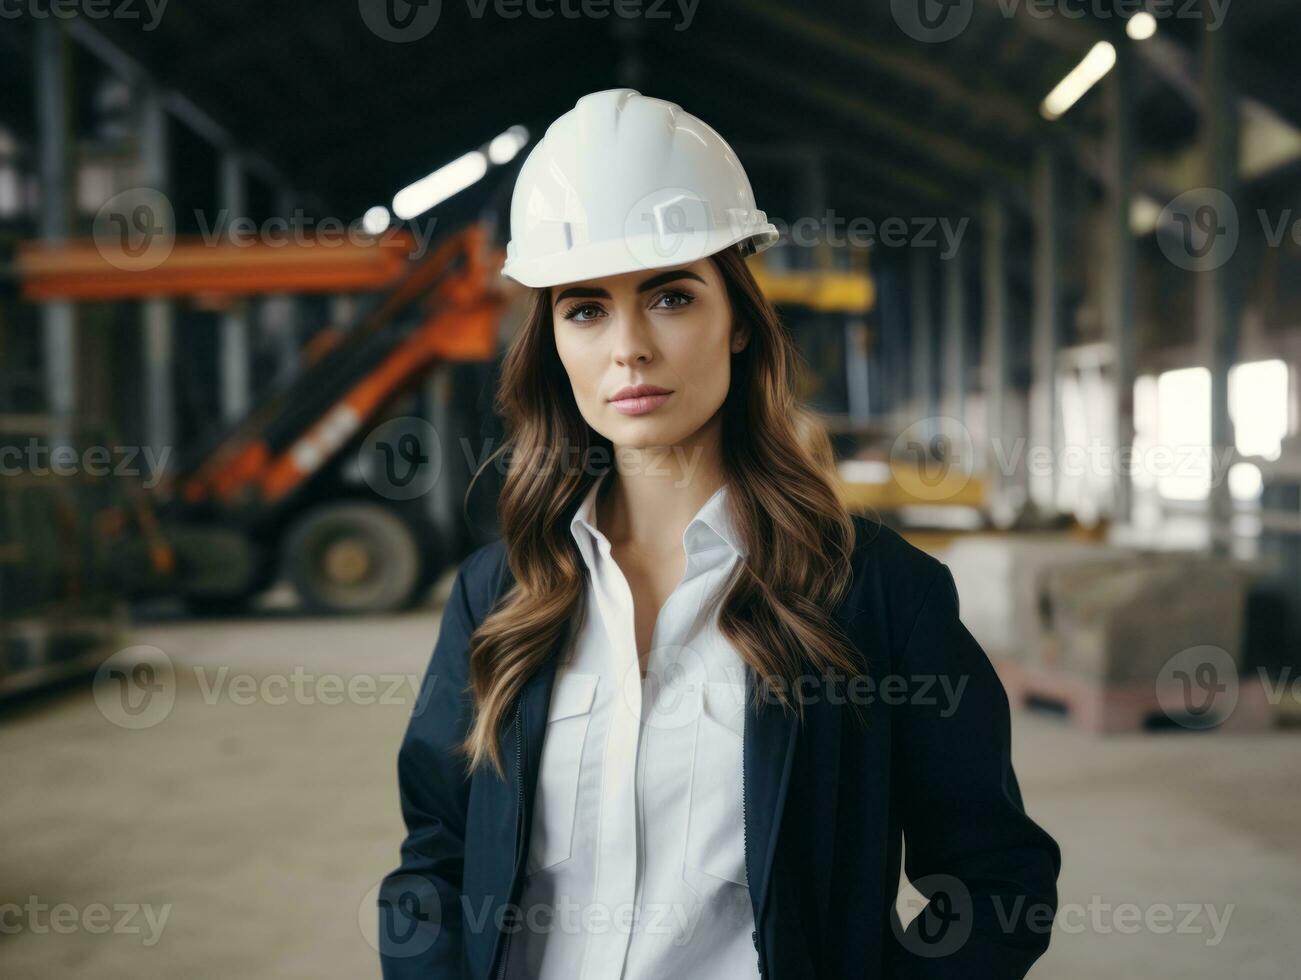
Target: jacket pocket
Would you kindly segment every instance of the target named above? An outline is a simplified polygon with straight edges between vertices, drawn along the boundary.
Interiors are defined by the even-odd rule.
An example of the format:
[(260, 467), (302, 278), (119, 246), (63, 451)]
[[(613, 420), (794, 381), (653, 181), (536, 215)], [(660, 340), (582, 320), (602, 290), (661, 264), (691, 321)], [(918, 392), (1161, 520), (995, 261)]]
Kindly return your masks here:
[(556, 679), (550, 703), (538, 777), (526, 873), (530, 874), (561, 863), (571, 856), (579, 779), (584, 748), (599, 675), (592, 673), (565, 673)]
[(684, 861), (688, 880), (697, 879), (699, 872), (740, 885), (746, 884), (742, 800), (742, 751), (744, 728), (745, 684), (712, 680), (703, 685), (701, 709), (698, 717), (693, 760)]

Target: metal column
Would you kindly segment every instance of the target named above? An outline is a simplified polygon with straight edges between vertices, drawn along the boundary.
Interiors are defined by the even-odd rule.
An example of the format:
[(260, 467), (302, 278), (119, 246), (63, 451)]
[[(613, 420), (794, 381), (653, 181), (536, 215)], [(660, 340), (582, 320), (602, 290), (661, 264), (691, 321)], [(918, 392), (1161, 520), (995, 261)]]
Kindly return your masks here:
[[(1211, 549), (1226, 554), (1231, 543), (1233, 507), (1227, 472), (1235, 439), (1228, 401), (1228, 374), (1238, 355), (1239, 313), (1235, 290), (1235, 271), (1242, 265), (1231, 252), (1223, 262), (1212, 262), (1197, 271), (1195, 321), (1201, 356), (1209, 371), (1211, 384), (1210, 406), (1212, 465), (1208, 511)], [(1205, 185), (1223, 193), (1235, 206), (1238, 199), (1239, 137), (1237, 121), (1237, 104), (1232, 84), (1233, 37), (1225, 24), (1217, 31), (1202, 31), (1202, 82), (1204, 89), (1200, 147)], [(1220, 223), (1228, 216), (1219, 216)]]
[[(174, 307), (169, 299), (154, 297), (145, 300), (142, 307), (145, 439), (163, 461), (170, 458), (169, 448), (175, 445), (174, 348)], [(140, 150), (143, 185), (165, 195), (170, 194), (170, 171), (167, 147), (168, 124), (160, 93), (151, 81), (141, 81)]]
[(1060, 283), (1061, 233), (1059, 179), (1060, 163), (1055, 147), (1046, 143), (1037, 148), (1034, 171), (1033, 201), (1034, 219), (1032, 375), (1030, 415), (1031, 446), (1045, 448), (1053, 464), (1043, 475), (1030, 474), (1030, 490), (1033, 501), (1044, 512), (1055, 511), (1057, 480), (1057, 414), (1056, 363), (1061, 340), (1061, 312)]
[[(299, 310), (298, 296), (288, 293), (274, 293), (264, 298), (260, 305), (259, 334), (267, 337), (275, 347), (277, 366), (277, 373), (281, 379), (292, 377), (298, 371), (301, 345), (298, 336)], [(293, 197), (288, 189), (282, 188), (277, 192), (276, 207), (278, 214), (285, 219), (291, 231), (297, 226)]]
[(965, 274), (967, 251), (964, 238), (957, 243), (954, 254), (942, 262), (944, 315), (943, 332), (944, 336), (942, 364), (946, 394), (944, 411), (965, 426), (966, 422), (965, 405), (967, 386), (966, 320), (966, 289)]
[(935, 346), (935, 324), (932, 288), (933, 279), (929, 253), (926, 249), (914, 247), (909, 251), (911, 360), (914, 399), (913, 406), (917, 418), (927, 420), (927, 436), (934, 429), (938, 408), (934, 366)]
[(907, 313), (904, 303), (905, 290), (903, 262), (892, 257), (888, 260), (880, 262), (876, 273), (880, 298), (878, 321), (881, 336), (875, 347), (880, 382), (877, 387), (881, 398), (881, 412), (897, 430), (904, 428), (909, 423), (905, 419), (909, 399), (907, 364)]
[[(243, 301), (237, 301), (222, 315), (220, 341), (220, 387), (222, 416), (229, 423), (246, 416), (251, 404), (251, 354), (247, 308)], [(235, 153), (228, 151), (222, 157), (220, 178), (221, 204), (224, 219), (228, 224), (246, 215), (245, 175), (241, 162)]]
[(1129, 521), (1132, 510), (1132, 482), (1128, 467), (1134, 439), (1133, 402), (1135, 375), (1135, 249), (1130, 224), (1134, 177), (1133, 94), (1133, 64), (1130, 44), (1119, 44), (1114, 69), (1103, 82), (1107, 122), (1104, 169), (1106, 178), (1105, 231), (1103, 238), (1103, 289), (1106, 311), (1104, 327), (1113, 359), (1114, 411), (1112, 430), (1113, 459), (1122, 464), (1114, 467), (1112, 517), (1118, 524)]
[(844, 337), (846, 360), (847, 410), (850, 419), (856, 426), (865, 426), (870, 422), (872, 389), (870, 372), (871, 366), (871, 335), (865, 320), (859, 316), (847, 320), (844, 327)]
[[(35, 58), (38, 135), (38, 166), (40, 186), (39, 235), (47, 242), (62, 242), (69, 233), (69, 202), (68, 197), (70, 162), (67, 109), (69, 100), (67, 43), (61, 21), (53, 17), (37, 21)], [(77, 408), (76, 384), (77, 360), (74, 306), (68, 301), (49, 301), (42, 304), (41, 311), (47, 409), (56, 422), (52, 442), (59, 443), (69, 439), (72, 418)]]
[(1000, 460), (1009, 458), (1011, 447), (1004, 445), (1006, 428), (1006, 394), (1009, 381), (1009, 334), (1006, 260), (1007, 238), (1007, 216), (1005, 203), (997, 192), (989, 192), (983, 204), (983, 375), (983, 394), (986, 418), (986, 467), (992, 494), (1000, 497), (1011, 475), (1005, 472)]

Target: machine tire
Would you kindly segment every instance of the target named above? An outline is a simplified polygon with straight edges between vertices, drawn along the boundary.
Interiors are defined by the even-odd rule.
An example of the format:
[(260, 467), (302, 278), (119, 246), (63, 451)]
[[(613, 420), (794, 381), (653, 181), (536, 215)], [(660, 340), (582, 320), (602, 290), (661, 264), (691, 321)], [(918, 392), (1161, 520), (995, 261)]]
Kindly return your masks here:
[(187, 596), (184, 601), (188, 612), (193, 616), (200, 618), (221, 618), (245, 615), (249, 613), (254, 599), (258, 593), (253, 593), (224, 596)]
[(400, 610), (410, 603), (420, 582), (422, 562), (416, 533), (410, 524), (383, 506), (361, 502), (328, 504), (310, 511), (297, 521), (287, 534), (284, 554), (286, 573), (309, 611), (328, 614), (382, 613)]

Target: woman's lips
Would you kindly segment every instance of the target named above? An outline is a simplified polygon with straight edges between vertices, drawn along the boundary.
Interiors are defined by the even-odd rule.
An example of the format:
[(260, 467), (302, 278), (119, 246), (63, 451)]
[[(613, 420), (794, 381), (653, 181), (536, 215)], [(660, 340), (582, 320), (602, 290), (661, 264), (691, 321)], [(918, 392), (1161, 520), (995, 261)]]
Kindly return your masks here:
[(662, 405), (671, 397), (672, 391), (663, 393), (642, 395), (610, 400), (610, 405), (622, 414), (635, 416), (649, 413)]

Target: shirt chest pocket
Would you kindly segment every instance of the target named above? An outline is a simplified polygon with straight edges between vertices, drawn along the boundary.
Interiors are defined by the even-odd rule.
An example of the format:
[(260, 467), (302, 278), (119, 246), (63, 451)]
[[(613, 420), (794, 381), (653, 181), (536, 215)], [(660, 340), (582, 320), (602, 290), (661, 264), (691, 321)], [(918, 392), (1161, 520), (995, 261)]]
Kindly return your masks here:
[(539, 770), (526, 872), (531, 873), (559, 864), (571, 856), (579, 781), (584, 751), (599, 675), (594, 673), (576, 673), (564, 672), (556, 681), (551, 697)]
[(737, 884), (746, 884), (742, 795), (745, 684), (729, 682), (709, 682), (703, 685), (701, 708), (697, 721), (687, 818), (686, 848), (684, 862), (687, 879), (709, 883), (698, 877), (700, 873)]

